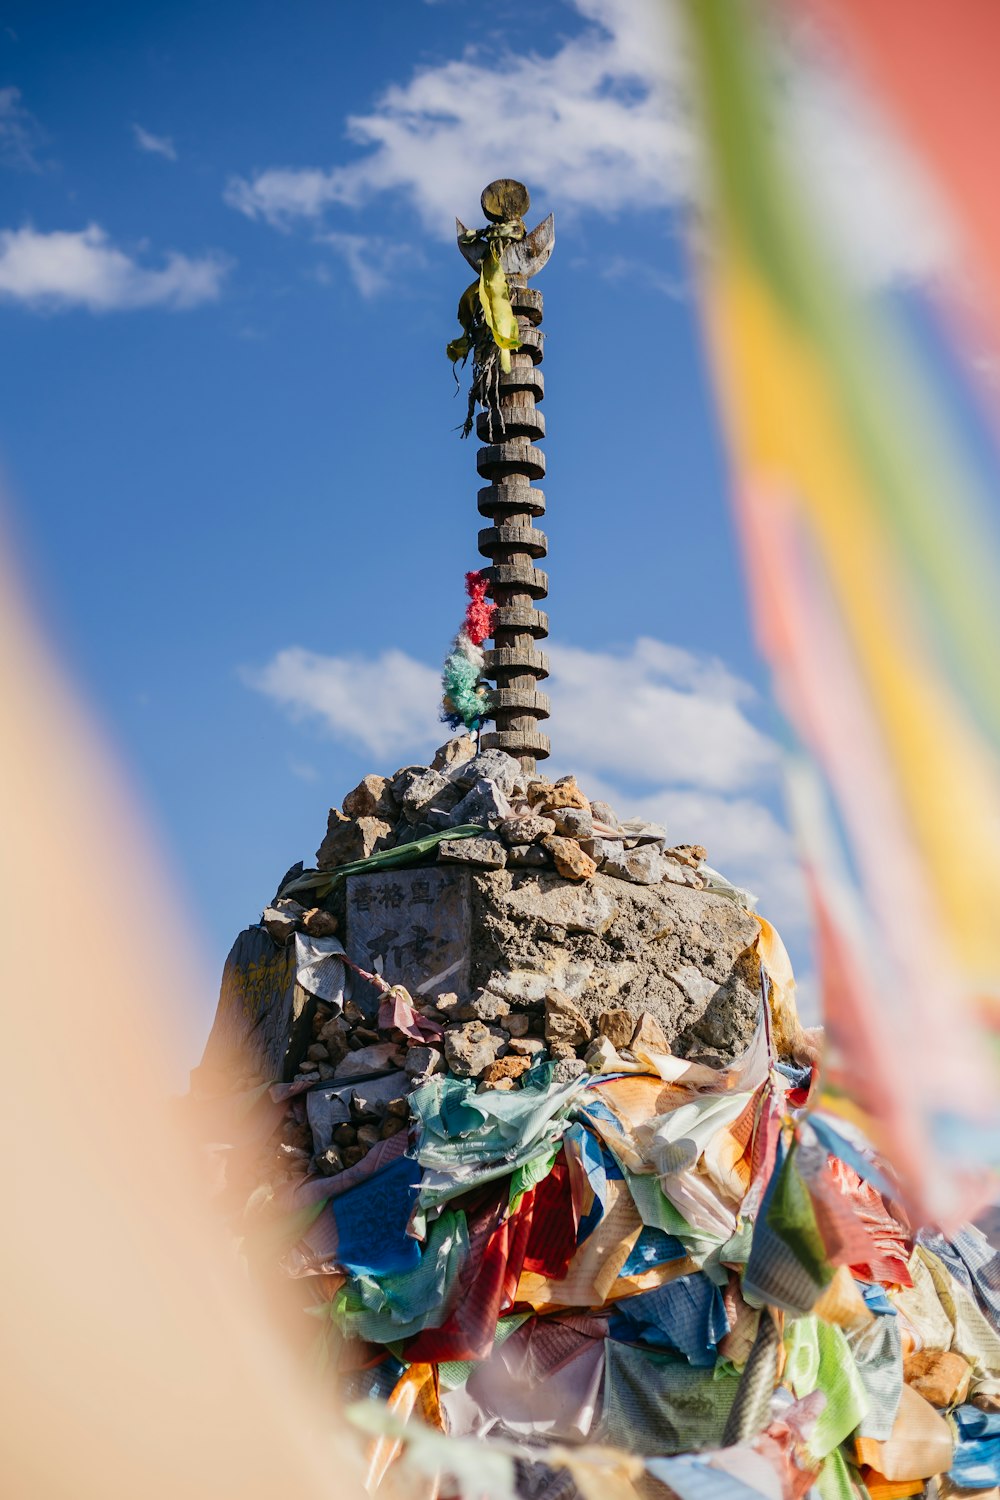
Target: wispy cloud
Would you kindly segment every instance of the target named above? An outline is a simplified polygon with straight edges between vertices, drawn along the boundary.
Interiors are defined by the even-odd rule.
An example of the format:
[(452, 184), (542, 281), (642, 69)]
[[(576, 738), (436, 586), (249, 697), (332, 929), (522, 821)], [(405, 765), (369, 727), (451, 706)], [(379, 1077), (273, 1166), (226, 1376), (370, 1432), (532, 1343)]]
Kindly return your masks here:
[[(792, 839), (775, 812), (779, 760), (776, 746), (751, 720), (755, 691), (716, 659), (646, 638), (621, 651), (593, 651), (548, 644), (552, 674), (546, 685), (553, 702), (553, 735), (558, 757), (553, 770), (575, 772), (591, 796), (604, 797), (623, 812), (644, 814), (665, 823), (674, 841), (704, 843), (712, 860), (736, 881), (758, 891), (767, 911), (788, 936), (802, 935), (807, 917)], [(293, 647), (280, 651), (261, 668), (242, 672), (243, 680), (298, 720), (318, 724), (335, 740), (371, 755), (384, 771), (398, 762), (421, 759), (445, 737), (434, 712), (440, 691), (438, 672), (400, 651), (387, 651), (377, 658), (327, 656)]]
[(158, 135), (148, 131), (138, 123), (132, 123), (132, 130), (136, 146), (140, 150), (147, 153), (159, 155), (172, 162), (177, 160), (177, 153), (172, 137), (164, 135)]
[(82, 308), (95, 312), (155, 307), (184, 310), (218, 298), (230, 261), (215, 252), (195, 258), (169, 251), (160, 267), (144, 265), (115, 245), (101, 227), (93, 223), (83, 230), (40, 232), (30, 227), (0, 231), (0, 297), (37, 311)]
[[(426, 229), (442, 237), (452, 234), (455, 209), (468, 221), (479, 219), (478, 192), (492, 177), (515, 174), (560, 210), (613, 213), (698, 204), (701, 180), (698, 135), (692, 123), (683, 37), (669, 4), (636, 4), (634, 0), (568, 0), (585, 25), (546, 56), (537, 52), (468, 50), (462, 57), (416, 71), (407, 82), (391, 85), (368, 113), (347, 118), (347, 136), (362, 152), (351, 162), (321, 166), (274, 165), (230, 180), (225, 197), (240, 212), (280, 228), (324, 223), (331, 211), (355, 209), (381, 193), (401, 193), (412, 203)], [(814, 38), (797, 33), (781, 38), (783, 60), (775, 79), (774, 98), (783, 136), (815, 203), (819, 221), (862, 281), (871, 284), (930, 276), (948, 260), (949, 246), (942, 215), (906, 154), (868, 99), (817, 51)]]
[(263, 667), (240, 672), (247, 685), (265, 694), (299, 720), (318, 720), (333, 738), (380, 758), (425, 751), (438, 743), (445, 733), (435, 717), (440, 692), (439, 673), (398, 650), (388, 650), (378, 658), (325, 656), (297, 646), (282, 649)]
[(367, 299), (388, 290), (391, 284), (394, 270), (406, 260), (414, 260), (414, 254), (411, 247), (393, 243), (379, 236), (333, 231), (316, 236), (317, 242), (330, 247), (344, 261), (347, 271), (360, 294)]
[(15, 86), (0, 88), (0, 165), (18, 170), (39, 171), (42, 165), (37, 155), (43, 140), (43, 132), (37, 120), (23, 104), (21, 90)]

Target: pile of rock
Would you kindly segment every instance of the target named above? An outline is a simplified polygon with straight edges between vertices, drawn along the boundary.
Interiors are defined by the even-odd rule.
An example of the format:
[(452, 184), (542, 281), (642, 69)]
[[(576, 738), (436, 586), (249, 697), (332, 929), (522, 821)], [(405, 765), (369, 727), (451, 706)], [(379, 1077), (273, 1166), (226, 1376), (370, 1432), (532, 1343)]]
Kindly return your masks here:
[(588, 800), (572, 775), (553, 781), (523, 772), (518, 762), (500, 750), (477, 753), (472, 737), (458, 736), (439, 749), (429, 767), (407, 765), (390, 777), (368, 774), (329, 816), (327, 833), (316, 855), (319, 870), (330, 870), (423, 837), (471, 824), (487, 830), (481, 838), (441, 841), (436, 858), (486, 868), (554, 868), (564, 879), (583, 880), (600, 871), (637, 884), (656, 884), (665, 879), (697, 888), (704, 884), (697, 871), (706, 855), (700, 846), (667, 847), (666, 830), (641, 818), (621, 822), (607, 803)]
[[(481, 909), (474, 948), (489, 950), (478, 978), (467, 992), (422, 994), (412, 975), (392, 973), (393, 989), (379, 977), (352, 972), (343, 1006), (314, 1000), (310, 1038), (297, 1062), (278, 1154), (288, 1172), (339, 1173), (407, 1124), (409, 1091), (440, 1073), (475, 1082), (479, 1090), (514, 1090), (535, 1064), (552, 1063), (552, 1082), (565, 1082), (586, 1072), (641, 1071), (649, 1059), (679, 1045), (684, 1054), (718, 1065), (749, 1038), (759, 998), (759, 968), (751, 946), (756, 929), (750, 915), (714, 893), (721, 878), (704, 866), (705, 850), (697, 846), (669, 847), (665, 829), (641, 819), (620, 820), (606, 803), (588, 800), (571, 775), (555, 781), (530, 775), (502, 751), (477, 752), (473, 739), (462, 736), (440, 748), (430, 767), (406, 766), (390, 777), (367, 775), (330, 815), (327, 833), (317, 855), (318, 869), (326, 872), (421, 838), (475, 824), (482, 834), (440, 840), (426, 859), (468, 868)], [(289, 945), (297, 933), (328, 939), (340, 928), (337, 912), (280, 897), (264, 913), (263, 923), (275, 944)], [(676, 1005), (703, 1002), (711, 994), (719, 996), (726, 1036), (686, 1035), (675, 1021)], [(512, 956), (493, 949), (513, 934), (524, 950)], [(670, 946), (693, 935), (702, 948), (673, 951)], [(664, 999), (664, 986), (674, 994), (674, 1012)], [(657, 956), (637, 962), (641, 948)]]
[(275, 1167), (285, 1179), (313, 1172), (332, 1176), (356, 1164), (379, 1142), (408, 1127), (408, 1093), (439, 1073), (476, 1081), (478, 1090), (513, 1090), (533, 1065), (552, 1061), (552, 1083), (564, 1083), (587, 1072), (643, 1071), (640, 1059), (650, 1053), (670, 1054), (662, 1028), (648, 1012), (637, 1019), (626, 1009), (609, 1008), (592, 1023), (568, 996), (552, 988), (541, 1004), (527, 1003), (519, 1009), (486, 990), (464, 1004), (454, 995), (441, 995), (434, 1001), (413, 998), (396, 988), (429, 1033), (422, 1041), (396, 1027), (382, 1025), (352, 999), (339, 1011), (318, 1000), (312, 1020), (312, 1038), (290, 1089), (286, 1117), (276, 1145), (277, 1161), (261, 1162), (262, 1175), (275, 1182)]

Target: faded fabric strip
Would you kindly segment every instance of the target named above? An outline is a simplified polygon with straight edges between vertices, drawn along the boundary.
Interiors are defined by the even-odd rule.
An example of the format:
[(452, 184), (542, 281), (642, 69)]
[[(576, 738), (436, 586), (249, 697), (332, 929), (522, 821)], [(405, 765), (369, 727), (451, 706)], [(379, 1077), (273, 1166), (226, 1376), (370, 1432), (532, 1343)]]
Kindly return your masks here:
[[(747, 1484), (730, 1472), (712, 1467), (707, 1456), (681, 1455), (675, 1457), (650, 1459), (646, 1465), (648, 1472), (677, 1495), (680, 1500), (761, 1500), (761, 1490)], [(750, 1461), (757, 1456), (748, 1448), (745, 1454)], [(734, 1455), (744, 1450), (730, 1449)]]
[(467, 1391), (485, 1413), (500, 1419), (507, 1432), (558, 1440), (579, 1441), (588, 1435), (596, 1416), (604, 1369), (604, 1337), (589, 1337), (550, 1318), (528, 1321), (483, 1364), (477, 1366), (469, 1378)]
[(575, 1251), (565, 1276), (557, 1281), (529, 1275), (523, 1278), (516, 1300), (528, 1302), (537, 1308), (547, 1306), (590, 1308), (602, 1306), (640, 1235), (642, 1224), (632, 1198), (623, 1180), (619, 1178), (607, 1180), (607, 1210), (590, 1235)]
[(985, 1412), (972, 1405), (962, 1405), (952, 1414), (956, 1435), (955, 1453), (948, 1477), (956, 1485), (966, 1489), (987, 1488), (1000, 1483), (1000, 1411)]
[(782, 1142), (779, 1146), (774, 1170), (755, 1224), (750, 1254), (744, 1274), (743, 1293), (751, 1302), (767, 1303), (794, 1315), (809, 1313), (822, 1292), (824, 1283), (811, 1273), (769, 1222), (769, 1209), (774, 1200), (787, 1154)]
[(786, 1360), (782, 1381), (800, 1399), (817, 1389), (826, 1396), (826, 1404), (819, 1416), (808, 1442), (809, 1451), (818, 1458), (825, 1458), (853, 1431), (868, 1413), (869, 1399), (841, 1328), (821, 1322), (816, 1316), (798, 1317), (787, 1325), (785, 1334)]
[(728, 1414), (735, 1397), (739, 1376), (727, 1366), (718, 1365), (712, 1370), (694, 1367), (681, 1357), (638, 1349), (609, 1339), (605, 1345), (605, 1399), (599, 1439), (641, 1456), (671, 1455), (687, 1450), (720, 1445)]
[(902, 1342), (898, 1316), (882, 1316), (864, 1328), (848, 1332), (846, 1336), (861, 1380), (869, 1400), (869, 1410), (859, 1425), (859, 1435), (883, 1441), (890, 1437), (900, 1402), (903, 1380)]
[(730, 1331), (721, 1290), (700, 1272), (675, 1280), (662, 1287), (616, 1303), (609, 1324), (609, 1336), (620, 1341), (640, 1343), (649, 1347), (675, 1351), (683, 1355), (692, 1365), (710, 1367), (716, 1363), (718, 1342)]
[(454, 1291), (450, 1313), (425, 1330), (407, 1347), (406, 1356), (411, 1361), (440, 1363), (484, 1359), (492, 1349), (501, 1312), (512, 1294), (510, 1258), (513, 1250), (516, 1259), (518, 1245), (513, 1239), (514, 1227), (506, 1209), (506, 1192), (482, 1197), (478, 1207), (468, 1207), (469, 1250)]
[(419, 1164), (402, 1155), (375, 1174), (329, 1203), (300, 1241), (295, 1267), (296, 1275), (323, 1266), (336, 1266), (356, 1274), (381, 1277), (410, 1271), (420, 1263), (421, 1250), (417, 1241), (406, 1233), (421, 1175)]
[(922, 1229), (918, 1236), (919, 1241), (943, 1262), (956, 1280), (972, 1294), (995, 1331), (1000, 1331), (1000, 1251), (994, 1249), (982, 1231), (972, 1225), (963, 1225), (949, 1242), (940, 1233)]
[(330, 1306), (332, 1318), (345, 1336), (390, 1345), (444, 1321), (450, 1309), (459, 1272), (470, 1250), (465, 1213), (447, 1210), (432, 1224), (426, 1245), (415, 1269), (399, 1275), (384, 1276), (377, 1280), (367, 1276), (354, 1277), (336, 1293)]
[(343, 1007), (346, 979), (346, 972), (342, 957), (345, 949), (336, 937), (313, 938), (303, 933), (295, 933), (296, 981), (303, 989), (339, 1010)]
[(687, 1252), (679, 1239), (660, 1229), (652, 1228), (644, 1225), (639, 1237), (619, 1275), (628, 1277), (641, 1274), (645, 1270), (685, 1257)]

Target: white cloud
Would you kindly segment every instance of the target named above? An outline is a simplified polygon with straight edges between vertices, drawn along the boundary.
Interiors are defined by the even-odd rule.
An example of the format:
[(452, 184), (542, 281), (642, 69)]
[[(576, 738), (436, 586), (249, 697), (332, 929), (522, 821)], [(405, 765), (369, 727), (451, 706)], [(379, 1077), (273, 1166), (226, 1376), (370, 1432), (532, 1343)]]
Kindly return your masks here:
[[(498, 175), (519, 176), (556, 210), (615, 212), (696, 203), (701, 180), (698, 139), (690, 118), (683, 34), (669, 5), (648, 0), (568, 0), (584, 27), (545, 56), (534, 51), (468, 49), (461, 57), (417, 70), (407, 82), (388, 87), (368, 113), (347, 118), (347, 135), (363, 153), (347, 164), (270, 167), (230, 181), (225, 198), (242, 213), (286, 230), (299, 221), (319, 225), (331, 209), (357, 208), (379, 193), (401, 193), (411, 201), (426, 229), (442, 237), (451, 236), (456, 209), (466, 222), (478, 222), (481, 186)], [(862, 280), (871, 283), (929, 275), (947, 258), (948, 244), (939, 210), (875, 109), (815, 46), (813, 37), (781, 37), (785, 55), (773, 91), (781, 132), (815, 200), (820, 222)]]
[(336, 231), (331, 231), (317, 236), (317, 242), (331, 247), (344, 261), (349, 275), (362, 296), (370, 299), (388, 288), (395, 268), (407, 259), (412, 264), (414, 259), (408, 246), (394, 244), (380, 237)]
[(594, 652), (548, 643), (553, 675), (549, 687), (559, 731), (560, 754), (577, 766), (648, 782), (682, 781), (709, 789), (732, 790), (752, 784), (776, 767), (776, 748), (749, 720), (743, 710), (753, 691), (719, 662), (643, 637), (626, 653)]
[(168, 136), (161, 136), (148, 131), (137, 123), (133, 123), (132, 130), (137, 148), (147, 153), (160, 155), (171, 161), (177, 161), (177, 152), (172, 138)]
[(17, 230), (0, 230), (0, 296), (33, 308), (50, 309), (86, 308), (94, 312), (161, 306), (173, 309), (186, 309), (217, 298), (229, 263), (224, 257), (212, 253), (195, 259), (171, 251), (160, 268), (144, 266), (113, 244), (103, 229), (94, 224), (80, 231), (39, 232), (28, 226)]
[(421, 752), (434, 747), (446, 734), (435, 715), (440, 695), (440, 674), (398, 650), (388, 650), (376, 659), (325, 656), (296, 646), (279, 651), (263, 668), (241, 672), (244, 681), (288, 710), (295, 719), (319, 719), (332, 737), (381, 758)]
[[(805, 903), (792, 840), (773, 810), (779, 770), (776, 746), (751, 723), (746, 711), (756, 697), (751, 687), (716, 660), (647, 638), (622, 652), (594, 652), (548, 643), (552, 674), (546, 685), (553, 702), (554, 774), (573, 770), (590, 796), (607, 800), (624, 815), (641, 814), (665, 823), (674, 842), (704, 843), (712, 863), (760, 895), (763, 908), (789, 939), (801, 938), (807, 922)], [(318, 722), (332, 738), (369, 753), (387, 771), (396, 763), (423, 759), (447, 734), (435, 717), (440, 688), (438, 673), (399, 650), (387, 651), (377, 658), (323, 656), (294, 646), (278, 652), (263, 668), (242, 673), (244, 680), (299, 720)]]
[(0, 164), (20, 170), (39, 171), (41, 166), (37, 154), (42, 138), (41, 128), (33, 115), (21, 102), (22, 96), (20, 88), (9, 86), (0, 89)]

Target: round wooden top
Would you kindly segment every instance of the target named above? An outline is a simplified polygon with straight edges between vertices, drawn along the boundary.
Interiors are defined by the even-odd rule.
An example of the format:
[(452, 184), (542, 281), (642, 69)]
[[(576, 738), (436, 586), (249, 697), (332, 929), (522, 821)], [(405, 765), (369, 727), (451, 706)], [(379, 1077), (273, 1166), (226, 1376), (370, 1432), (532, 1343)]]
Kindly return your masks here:
[(530, 208), (530, 197), (524, 184), (512, 179), (496, 179), (485, 188), (481, 196), (481, 205), (486, 218), (492, 222), (500, 223), (523, 218)]

